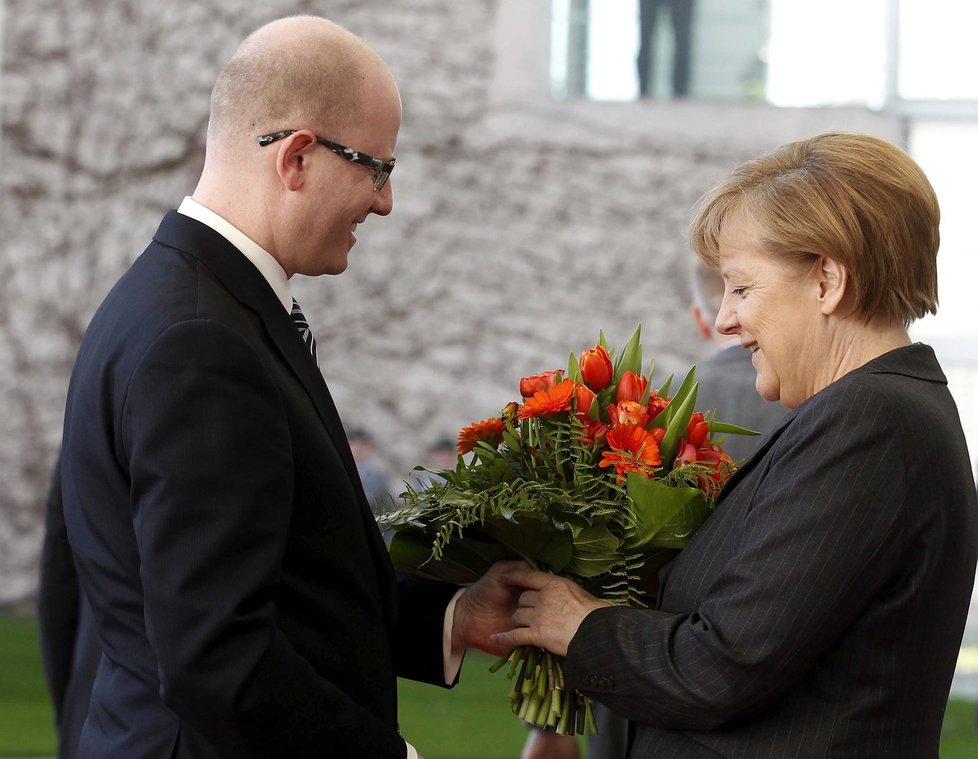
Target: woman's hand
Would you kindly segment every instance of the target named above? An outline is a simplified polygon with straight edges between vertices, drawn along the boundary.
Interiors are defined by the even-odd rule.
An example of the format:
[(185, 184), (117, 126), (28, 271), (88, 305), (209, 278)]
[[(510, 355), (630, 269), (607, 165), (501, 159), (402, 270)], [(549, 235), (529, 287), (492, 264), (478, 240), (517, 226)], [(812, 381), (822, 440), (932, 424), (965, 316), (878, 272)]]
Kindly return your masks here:
[(571, 581), (552, 574), (536, 571), (521, 562), (515, 562), (516, 566), (506, 567), (497, 580), (506, 585), (525, 589), (518, 596), (518, 607), (512, 615), (514, 629), (490, 635), (492, 639), (500, 643), (502, 649), (507, 650), (519, 645), (539, 646), (561, 656), (565, 656), (570, 642), (585, 617), (594, 610), (610, 605), (588, 593)]

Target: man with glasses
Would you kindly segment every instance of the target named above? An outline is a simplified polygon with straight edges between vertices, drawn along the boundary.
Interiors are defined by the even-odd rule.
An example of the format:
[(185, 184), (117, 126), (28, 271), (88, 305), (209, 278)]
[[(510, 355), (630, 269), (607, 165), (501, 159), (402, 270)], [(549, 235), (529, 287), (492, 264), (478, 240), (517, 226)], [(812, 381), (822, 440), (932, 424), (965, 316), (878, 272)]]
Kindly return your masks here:
[(398, 90), (386, 65), (358, 37), (319, 17), (295, 17), (272, 22), (246, 39), (224, 67), (213, 89), (204, 168), (194, 194), (164, 218), (152, 242), (103, 301), (80, 348), (68, 393), (62, 464), (64, 514), (82, 589), (90, 600), (103, 653), (79, 747), (83, 757), (362, 757), (399, 759), (418, 756), (396, 731), (396, 675), (452, 684), (466, 644), (503, 652), (487, 642), (489, 633), (507, 628), (515, 600), (491, 577), (460, 597), (455, 587), (398, 583), (363, 491), (339, 417), (319, 370), (312, 333), (289, 288), (289, 277), (344, 272), (359, 223), (392, 210), (391, 171), (401, 112)]

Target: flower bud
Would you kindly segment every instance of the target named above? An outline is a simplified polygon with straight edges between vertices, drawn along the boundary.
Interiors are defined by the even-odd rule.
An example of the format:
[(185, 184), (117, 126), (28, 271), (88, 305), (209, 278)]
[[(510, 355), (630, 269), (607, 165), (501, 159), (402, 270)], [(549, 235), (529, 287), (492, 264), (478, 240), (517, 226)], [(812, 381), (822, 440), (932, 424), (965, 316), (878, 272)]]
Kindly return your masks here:
[(624, 372), (617, 386), (615, 397), (616, 402), (629, 401), (640, 402), (645, 392), (648, 381), (644, 376), (639, 375), (633, 371), (629, 370)]
[(613, 366), (607, 350), (602, 345), (597, 345), (594, 349), (583, 351), (579, 363), (582, 379), (595, 393), (603, 390), (609, 385), (613, 377)]

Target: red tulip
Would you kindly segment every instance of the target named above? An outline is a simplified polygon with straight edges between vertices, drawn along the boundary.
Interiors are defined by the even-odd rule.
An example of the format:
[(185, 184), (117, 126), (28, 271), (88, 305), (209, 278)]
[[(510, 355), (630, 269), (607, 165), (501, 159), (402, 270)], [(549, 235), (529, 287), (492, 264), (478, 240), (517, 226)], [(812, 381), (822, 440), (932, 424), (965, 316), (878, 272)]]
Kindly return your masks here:
[(613, 364), (607, 351), (602, 345), (597, 345), (594, 349), (583, 351), (579, 363), (581, 374), (584, 381), (595, 393), (603, 390), (610, 384), (613, 377)]
[(686, 440), (698, 449), (706, 443), (709, 432), (709, 428), (702, 412), (694, 412), (691, 417), (687, 427)]
[(677, 454), (674, 460), (673, 468), (677, 468), (686, 464), (697, 461), (698, 457), (697, 448), (688, 442), (681, 445)]
[(600, 448), (604, 446), (606, 442), (606, 437), (609, 430), (609, 426), (599, 420), (593, 420), (587, 419), (585, 428), (581, 432), (580, 441), (586, 444), (590, 444)]
[(650, 418), (654, 420), (669, 404), (671, 399), (667, 397), (665, 398), (659, 397), (656, 392), (653, 391), (650, 395), (648, 403)]
[(577, 413), (581, 420), (587, 422), (591, 406), (596, 397), (595, 393), (589, 388), (582, 384), (576, 384), (575, 388), (576, 408)]
[(564, 379), (562, 370), (545, 371), (542, 374), (525, 377), (520, 380), (520, 392), (523, 398), (530, 398), (537, 392), (551, 389)]
[(648, 383), (648, 379), (628, 369), (622, 376), (617, 386), (616, 390), (615, 399), (617, 403), (624, 401), (631, 401), (640, 402), (645, 392)]

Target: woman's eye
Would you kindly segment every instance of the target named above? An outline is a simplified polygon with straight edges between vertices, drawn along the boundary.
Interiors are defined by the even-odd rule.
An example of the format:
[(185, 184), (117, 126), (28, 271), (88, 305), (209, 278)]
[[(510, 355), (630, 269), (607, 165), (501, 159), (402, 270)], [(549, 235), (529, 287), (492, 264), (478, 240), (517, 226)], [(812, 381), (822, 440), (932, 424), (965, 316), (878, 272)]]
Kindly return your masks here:
[(736, 287), (731, 290), (732, 294), (739, 296), (744, 294), (743, 293), (746, 291), (746, 287)]

